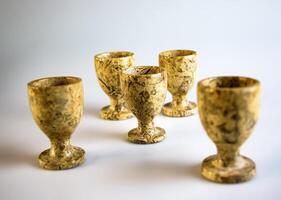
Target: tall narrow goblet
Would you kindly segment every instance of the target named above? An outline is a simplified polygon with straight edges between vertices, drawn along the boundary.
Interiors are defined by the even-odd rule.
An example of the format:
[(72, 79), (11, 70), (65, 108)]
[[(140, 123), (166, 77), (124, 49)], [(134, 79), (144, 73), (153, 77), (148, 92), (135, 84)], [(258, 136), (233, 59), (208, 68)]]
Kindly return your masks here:
[(135, 67), (125, 70), (122, 76), (122, 81), (121, 83), (125, 101), (126, 105), (138, 119), (138, 127), (128, 132), (128, 138), (130, 142), (141, 144), (149, 144), (158, 142), (162, 141), (165, 137), (165, 130), (161, 128), (154, 126), (153, 119), (156, 115), (160, 113), (165, 99), (167, 87), (167, 83), (165, 71), (159, 67), (153, 66), (142, 66), (140, 67)]
[(244, 156), (240, 155), (239, 151), (240, 147), (249, 136), (251, 133), (256, 123), (259, 113), (260, 91), (260, 82), (254, 79), (245, 77), (228, 76), (230, 77), (220, 77), (208, 78), (199, 82), (197, 92), (199, 113), (201, 121), (208, 135), (216, 145), (217, 149), (217, 155), (210, 156), (203, 161), (201, 172), (204, 177), (213, 181), (227, 183), (234, 183), (246, 181), (252, 178), (256, 174), (255, 164), (252, 160)]
[(51, 144), (51, 148), (46, 150), (39, 155), (38, 162), (41, 167), (47, 169), (65, 169), (72, 168), (82, 163), (84, 160), (85, 151), (79, 147), (72, 146), (70, 142), (70, 136), (74, 131), (80, 120), (83, 110), (83, 92), (82, 79), (75, 77), (52, 77), (48, 78), (44, 78), (32, 81), (28, 83), (28, 94), (31, 111), (34, 119), (39, 128), (45, 133), (50, 140)]
[(167, 116), (174, 117), (183, 117), (192, 115), (196, 112), (197, 108), (196, 104), (193, 102), (187, 101), (187, 95), (193, 86), (196, 74), (197, 66), (197, 53), (192, 50), (170, 50), (168, 51), (164, 51), (159, 54), (159, 65), (166, 70), (168, 79), (168, 90), (172, 95), (172, 102), (168, 103), (163, 106), (162, 113)]
[(100, 85), (104, 92), (109, 96), (110, 100), (110, 105), (102, 108), (100, 114), (100, 118), (108, 120), (120, 120), (127, 119), (133, 117), (132, 113), (124, 106), (124, 101), (122, 96), (123, 96), (120, 84), (120, 75), (122, 71), (127, 69), (134, 65), (134, 53), (123, 51), (118, 52), (114, 52), (102, 53), (95, 56), (95, 66), (97, 78)]

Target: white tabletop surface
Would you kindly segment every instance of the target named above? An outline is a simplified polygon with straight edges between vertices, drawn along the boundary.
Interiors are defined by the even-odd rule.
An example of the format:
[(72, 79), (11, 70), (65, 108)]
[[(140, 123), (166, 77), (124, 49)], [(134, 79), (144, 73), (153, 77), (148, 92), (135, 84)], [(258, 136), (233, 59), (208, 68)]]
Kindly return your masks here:
[[(266, 0), (262, 1), (185, 1), (178, 0), (164, 1), (125, 1), (86, 1), (59, 1), (11, 0), (0, 3), (0, 51), (1, 76), (0, 83), (1, 94), (0, 101), (0, 200), (33, 200), (90, 199), (103, 200), (118, 199), (122, 200), (189, 199), (217, 200), (222, 199), (260, 199), (281, 200), (281, 140), (280, 121), (281, 101), (280, 88), (281, 82), (280, 71), (281, 41), (280, 37), (281, 1)], [(258, 79), (262, 82), (261, 113), (260, 118), (251, 136), (241, 148), (241, 153), (253, 159), (257, 166), (257, 176), (251, 181), (240, 184), (219, 184), (207, 181), (200, 176), (200, 164), (204, 158), (216, 152), (215, 147), (201, 126), (198, 114), (187, 118), (170, 118), (160, 115), (155, 118), (155, 124), (166, 129), (167, 139), (161, 143), (150, 145), (137, 145), (126, 142), (127, 131), (137, 126), (136, 118), (122, 121), (105, 121), (98, 117), (99, 109), (109, 103), (108, 99), (98, 85), (93, 68), (93, 55), (100, 52), (118, 50), (130, 50), (136, 53), (136, 61), (137, 65), (148, 64), (156, 64), (159, 51), (178, 48), (190, 48), (199, 51), (199, 64), (197, 80), (213, 75), (239, 75), (250, 76)], [(83, 78), (85, 97), (85, 106), (83, 118), (72, 138), (72, 143), (86, 149), (86, 162), (77, 168), (61, 171), (50, 171), (39, 168), (36, 162), (38, 154), (49, 147), (48, 139), (35, 124), (28, 107), (26, 88), (26, 83), (33, 79), (57, 75), (73, 75)], [(193, 87), (189, 99), (196, 101), (196, 87)], [(166, 102), (172, 98), (168, 93)]]
[(52, 171), (44, 170), (38, 167), (36, 161), (37, 154), (49, 146), (47, 138), (35, 125), (28, 111), (17, 115), (7, 112), (1, 114), (0, 167), (0, 186), (2, 199), (113, 199), (235, 199), (263, 199), (267, 198), (276, 199), (281, 196), (280, 187), (281, 182), (280, 169), (281, 165), (280, 154), (280, 132), (274, 126), (272, 119), (279, 117), (268, 112), (263, 112), (260, 121), (250, 139), (245, 143), (241, 153), (252, 158), (257, 163), (257, 176), (249, 182), (233, 185), (216, 184), (205, 180), (200, 176), (200, 164), (203, 158), (216, 152), (214, 146), (205, 133), (200, 124), (198, 115), (187, 118), (169, 118), (159, 115), (155, 120), (156, 125), (163, 127), (167, 132), (167, 139), (160, 143), (152, 145), (137, 145), (126, 142), (126, 132), (136, 126), (136, 119), (121, 121), (105, 121), (98, 118), (98, 110), (102, 104), (97, 102), (96, 105), (88, 105), (85, 109), (85, 113), (79, 126), (72, 139), (73, 144), (83, 147), (87, 153), (85, 163), (77, 168), (61, 171)]

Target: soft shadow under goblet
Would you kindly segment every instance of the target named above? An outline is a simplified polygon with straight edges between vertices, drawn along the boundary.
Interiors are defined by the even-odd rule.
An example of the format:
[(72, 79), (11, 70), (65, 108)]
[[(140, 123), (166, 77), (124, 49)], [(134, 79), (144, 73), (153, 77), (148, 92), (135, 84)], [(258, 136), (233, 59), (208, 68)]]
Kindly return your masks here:
[(50, 140), (51, 144), (51, 148), (46, 150), (39, 155), (38, 162), (41, 167), (47, 169), (65, 169), (72, 168), (84, 162), (85, 152), (82, 148), (73, 146), (70, 143), (70, 137), (79, 123), (83, 110), (83, 92), (82, 79), (75, 77), (51, 77), (32, 81), (33, 82), (28, 83), (28, 94), (30, 107), (34, 120), (39, 127), (47, 136)]
[(210, 156), (203, 161), (201, 170), (201, 174), (206, 178), (215, 182), (230, 183), (234, 183), (246, 181), (252, 178), (256, 173), (256, 169), (254, 161), (244, 156), (240, 155), (239, 151), (240, 147), (250, 135), (256, 123), (259, 113), (260, 91), (260, 82), (254, 79), (245, 77), (216, 77), (212, 78), (208, 78), (199, 82), (197, 92), (199, 113), (201, 122), (208, 135), (216, 145), (217, 149), (217, 155)]
[(109, 96), (110, 100), (110, 105), (102, 108), (100, 112), (100, 118), (108, 120), (120, 120), (127, 119), (133, 117), (133, 115), (124, 105), (124, 101), (122, 96), (122, 92), (120, 84), (120, 75), (122, 71), (134, 65), (134, 53), (123, 51), (118, 52), (114, 52), (102, 53), (95, 56), (95, 66), (97, 78), (100, 85), (104, 92)]
[(122, 80), (121, 84), (124, 95), (125, 104), (132, 112), (136, 116), (138, 120), (138, 128), (131, 130), (128, 134), (128, 138), (130, 142), (141, 144), (149, 144), (159, 142), (165, 139), (165, 133), (164, 129), (154, 126), (153, 119), (156, 115), (160, 113), (165, 99), (167, 87), (167, 83), (165, 71), (159, 67), (155, 66), (141, 66), (127, 69), (122, 75)]
[(168, 103), (163, 106), (162, 113), (167, 116), (174, 117), (183, 117), (193, 115), (197, 111), (197, 107), (195, 103), (187, 100), (188, 91), (189, 92), (193, 86), (195, 79), (197, 67), (197, 52), (192, 50), (171, 50), (167, 51), (159, 53), (159, 66), (166, 70), (167, 74), (168, 84), (168, 91), (172, 94), (172, 98), (173, 98), (172, 102)]

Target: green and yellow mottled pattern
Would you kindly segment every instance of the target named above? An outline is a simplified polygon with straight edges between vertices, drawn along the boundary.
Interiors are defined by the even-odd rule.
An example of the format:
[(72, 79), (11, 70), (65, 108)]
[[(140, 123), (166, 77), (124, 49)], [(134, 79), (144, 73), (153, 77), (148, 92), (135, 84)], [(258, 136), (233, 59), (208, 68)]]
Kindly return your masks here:
[(124, 93), (124, 98), (126, 105), (138, 119), (138, 128), (131, 130), (128, 134), (128, 138), (130, 142), (141, 144), (147, 144), (154, 143), (162, 141), (165, 137), (165, 133), (164, 129), (154, 126), (153, 120), (156, 115), (160, 113), (165, 99), (167, 88), (167, 84), (166, 75), (163, 69), (159, 67), (155, 66), (143, 66), (139, 67), (134, 67), (126, 70), (122, 76), (122, 89)]
[(202, 166), (202, 175), (206, 178), (213, 181), (227, 183), (233, 183), (246, 181), (252, 178), (256, 174), (255, 164), (252, 160), (244, 156), (240, 155), (239, 151), (240, 147), (249, 136), (251, 133), (257, 121), (259, 113), (260, 91), (260, 84), (257, 80), (245, 77), (216, 77), (203, 80), (198, 83), (198, 107), (201, 121), (208, 135), (216, 145), (218, 151), (217, 155), (211, 156), (204, 160)]
[(121, 120), (130, 118), (134, 115), (127, 109), (124, 106), (123, 96), (120, 84), (120, 75), (122, 71), (133, 66), (134, 64), (134, 53), (123, 51), (118, 52), (114, 52), (102, 53), (95, 56), (95, 66), (97, 78), (100, 85), (104, 92), (109, 96), (110, 100), (110, 105), (105, 107), (101, 109), (100, 116), (102, 119), (111, 120)]
[(172, 95), (173, 99), (172, 102), (165, 104), (162, 110), (162, 113), (167, 116), (174, 117), (183, 117), (192, 115), (196, 112), (197, 108), (195, 103), (186, 100), (188, 92), (190, 91), (193, 86), (195, 80), (197, 67), (197, 52), (190, 50), (171, 50), (167, 51), (159, 53), (159, 66), (166, 70), (168, 78), (168, 90)]
[(50, 140), (51, 144), (51, 148), (41, 153), (38, 160), (40, 166), (47, 169), (65, 169), (74, 167), (82, 163), (84, 160), (85, 151), (78, 147), (72, 146), (70, 143), (70, 137), (79, 123), (83, 110), (83, 92), (82, 79), (75, 77), (52, 77), (36, 80), (28, 83), (28, 94), (30, 107), (34, 120), (39, 127), (47, 136)]

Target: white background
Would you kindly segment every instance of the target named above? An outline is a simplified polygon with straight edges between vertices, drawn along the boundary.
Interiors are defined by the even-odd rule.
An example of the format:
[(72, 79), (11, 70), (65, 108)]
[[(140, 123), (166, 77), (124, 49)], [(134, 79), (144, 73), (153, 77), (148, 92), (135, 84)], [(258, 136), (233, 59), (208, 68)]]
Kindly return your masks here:
[[(280, 92), (281, 22), (281, 0), (226, 0), (200, 1), (174, 0), (158, 1), (146, 0), (138, 1), (120, 0), (116, 1), (100, 0), (0, 0), (0, 87), (1, 91), (0, 102), (0, 199), (6, 200), (13, 199), (47, 199), (122, 199), (258, 199), (281, 199), (281, 167), (280, 104), (281, 98)], [(155, 120), (156, 124), (166, 129), (168, 138), (161, 143), (152, 145), (134, 145), (126, 141), (126, 133), (136, 126), (136, 118), (124, 121), (105, 121), (98, 118), (99, 109), (110, 102), (97, 83), (93, 67), (93, 55), (104, 51), (127, 50), (135, 52), (137, 65), (158, 64), (158, 52), (165, 50), (178, 48), (198, 50), (199, 54), (198, 80), (212, 75), (241, 75), (254, 77), (261, 81), (263, 90), (260, 120), (250, 138), (242, 147), (241, 153), (255, 160), (257, 167), (257, 176), (250, 182), (233, 185), (216, 184), (205, 180), (200, 176), (200, 162), (209, 155), (215, 153), (214, 145), (203, 130), (197, 115), (187, 118), (168, 118), (160, 115)], [(48, 138), (37, 128), (28, 108), (26, 85), (28, 81), (42, 77), (57, 75), (72, 75), (82, 77), (84, 83), (85, 99), (85, 112), (80, 124), (72, 138), (73, 143), (84, 148), (87, 152), (87, 161), (80, 167), (63, 171), (48, 171), (39, 168), (36, 163), (37, 154), (49, 147)], [(196, 101), (196, 88), (194, 87), (189, 98)], [(170, 101), (170, 93), (166, 99)]]

